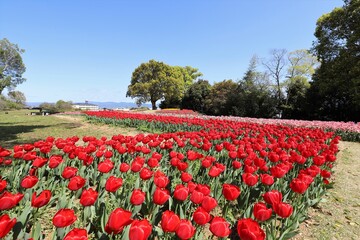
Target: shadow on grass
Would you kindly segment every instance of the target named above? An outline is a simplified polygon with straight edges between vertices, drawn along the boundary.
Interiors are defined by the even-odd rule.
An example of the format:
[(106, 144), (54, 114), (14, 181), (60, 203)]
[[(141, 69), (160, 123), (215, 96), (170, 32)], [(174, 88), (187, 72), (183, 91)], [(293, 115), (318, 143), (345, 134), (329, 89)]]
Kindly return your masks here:
[[(5, 148), (11, 148), (15, 145), (17, 144), (21, 144), (26, 143), (22, 142), (18, 139), (17, 134), (25, 133), (30, 132), (34, 132), (34, 130), (48, 127), (50, 126), (44, 125), (14, 125), (6, 124), (2, 123), (0, 126), (0, 146), (4, 147)], [(25, 141), (29, 142), (33, 140), (35, 139), (29, 139)]]

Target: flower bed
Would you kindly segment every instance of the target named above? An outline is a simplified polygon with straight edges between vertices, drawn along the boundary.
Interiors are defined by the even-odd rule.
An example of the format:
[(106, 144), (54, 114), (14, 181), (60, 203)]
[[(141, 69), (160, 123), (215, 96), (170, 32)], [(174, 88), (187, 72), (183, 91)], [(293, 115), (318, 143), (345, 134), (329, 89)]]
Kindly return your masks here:
[(110, 121), (114, 123), (131, 125), (148, 124), (149, 128), (171, 130), (175, 132), (169, 133), (129, 136), (117, 135), (110, 139), (93, 137), (58, 139), (51, 137), (31, 144), (17, 145), (12, 150), (0, 149), (1, 178), (0, 183), (0, 238), (11, 239), (74, 239), (81, 236), (85, 239), (175, 239), (207, 239), (213, 236), (235, 239), (288, 239), (296, 234), (299, 223), (305, 219), (307, 208), (319, 202), (329, 184), (339, 139), (333, 132), (325, 132), (321, 129), (299, 128), (277, 125), (258, 124), (212, 118), (208, 119), (144, 115), (146, 114), (117, 115), (113, 112), (94, 112), (90, 118), (94, 121)]

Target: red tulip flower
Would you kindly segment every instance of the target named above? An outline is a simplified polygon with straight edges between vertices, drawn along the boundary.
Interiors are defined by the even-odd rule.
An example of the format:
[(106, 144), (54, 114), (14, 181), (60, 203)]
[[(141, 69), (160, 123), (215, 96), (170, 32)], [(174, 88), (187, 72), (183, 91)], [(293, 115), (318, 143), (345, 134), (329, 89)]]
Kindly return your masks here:
[(256, 219), (260, 221), (264, 221), (269, 220), (272, 214), (272, 209), (267, 208), (265, 203), (259, 202), (254, 205), (253, 213)]
[(126, 172), (130, 169), (130, 165), (126, 163), (121, 163), (119, 169), (121, 172)]
[(115, 192), (122, 186), (123, 182), (122, 178), (118, 178), (114, 176), (110, 176), (107, 180), (105, 186), (106, 191), (111, 192)]
[(257, 185), (256, 184), (258, 181), (258, 176), (256, 175), (254, 175), (250, 173), (244, 173), (243, 175), (242, 173), (242, 178), (246, 185), (251, 186)]
[(123, 231), (123, 228), (128, 225), (132, 222), (131, 218), (132, 214), (130, 211), (127, 211), (121, 208), (117, 208), (111, 213), (108, 219), (108, 221), (105, 227), (105, 231), (109, 234), (118, 234)]
[(98, 196), (98, 192), (94, 190), (91, 188), (88, 189), (83, 191), (80, 198), (80, 203), (84, 206), (89, 206), (93, 205), (96, 201)]
[(130, 198), (130, 201), (132, 205), (141, 205), (145, 200), (145, 193), (140, 189), (134, 189)]
[(175, 188), (173, 195), (174, 195), (174, 198), (180, 201), (185, 201), (187, 198), (189, 194), (189, 189), (183, 185), (182, 184), (178, 184)]
[(0, 179), (0, 192), (1, 192), (6, 188), (7, 184), (6, 180), (4, 180)]
[(170, 181), (168, 177), (167, 178), (166, 174), (158, 170), (154, 174), (154, 181), (155, 185), (159, 188), (164, 188), (168, 185)]
[(66, 235), (63, 240), (88, 240), (87, 230), (85, 229), (74, 228), (74, 229), (69, 232)]
[(196, 229), (195, 228), (189, 220), (183, 219), (181, 219), (178, 227), (176, 231), (176, 235), (182, 240), (187, 240), (191, 238), (192, 238), (195, 233)]
[(230, 226), (230, 225), (224, 218), (220, 217), (214, 217), (211, 222), (210, 225), (210, 231), (216, 236), (222, 238), (226, 237), (231, 233)]
[(27, 188), (32, 188), (37, 183), (39, 179), (35, 176), (26, 176), (26, 177), (22, 179), (21, 183), (21, 187), (25, 188), (29, 189)]
[(38, 157), (33, 161), (32, 166), (35, 167), (40, 168), (44, 166), (47, 162), (49, 160), (46, 158)]
[(186, 183), (192, 180), (192, 175), (186, 172), (181, 172), (181, 180)]
[(53, 168), (51, 169), (58, 167), (61, 162), (62, 164), (63, 160), (62, 156), (58, 155), (54, 155), (52, 156), (51, 156), (49, 161), (48, 164), (49, 168)]
[(174, 212), (167, 210), (164, 213), (163, 211), (161, 222), (161, 226), (164, 232), (175, 232), (177, 229), (180, 223), (180, 219), (178, 215), (177, 216)]
[(271, 186), (274, 182), (274, 177), (272, 175), (266, 174), (261, 174), (260, 177), (262, 184), (269, 186)]
[(62, 173), (62, 177), (66, 179), (69, 179), (75, 176), (78, 170), (78, 169), (74, 167), (70, 167), (68, 166), (66, 167), (65, 167)]
[(86, 180), (80, 176), (75, 176), (71, 178), (68, 184), (68, 189), (73, 190), (71, 191), (76, 191), (82, 188), (85, 184)]
[(129, 239), (132, 240), (144, 240), (148, 239), (151, 234), (152, 230), (152, 226), (151, 225), (147, 219), (142, 219), (144, 220), (134, 220), (131, 224), (129, 234)]
[(201, 207), (199, 207), (194, 211), (193, 216), (193, 218), (194, 222), (200, 225), (204, 225), (210, 221), (211, 219), (211, 217), (209, 213)]
[(11, 220), (10, 221), (10, 217), (6, 214), (5, 214), (1, 216), (0, 217), (0, 238), (2, 238), (6, 236), (11, 230), (16, 223), (16, 219), (15, 218)]
[(140, 172), (140, 178), (143, 180), (147, 180), (151, 178), (153, 174), (153, 172), (148, 168), (145, 167), (141, 169)]
[(287, 218), (291, 215), (293, 211), (293, 207), (289, 204), (282, 202), (281, 202), (273, 206), (275, 213), (279, 216), (283, 218)]
[(158, 205), (163, 205), (167, 200), (168, 202), (168, 200), (170, 196), (169, 191), (167, 189), (163, 189), (157, 188), (156, 189), (153, 195), (153, 202)]
[(105, 160), (101, 162), (98, 164), (98, 168), (96, 169), (102, 173), (106, 173), (110, 172), (113, 168), (114, 167), (114, 163), (109, 159), (105, 159)]
[(266, 203), (267, 203), (273, 206), (281, 202), (282, 202), (282, 193), (276, 190), (272, 190), (268, 192), (266, 192), (263, 196), (263, 197)]
[(205, 196), (203, 199), (202, 203), (201, 201), (201, 207), (208, 212), (212, 211), (218, 204), (217, 200), (215, 198), (208, 196)]
[(245, 218), (247, 219), (242, 219), (238, 221), (237, 227), (237, 231), (240, 237), (240, 239), (245, 240), (264, 240), (265, 238), (265, 232), (262, 230), (257, 222), (250, 218)]
[(51, 198), (51, 194), (52, 195), (50, 190), (43, 190), (37, 197), (36, 192), (33, 193), (31, 201), (31, 206), (34, 207), (39, 208), (48, 204)]
[(0, 197), (0, 210), (7, 210), (12, 208), (16, 206), (21, 200), (24, 196), (24, 194), (16, 193), (18, 194), (13, 194), (6, 191), (1, 194)]
[(231, 184), (223, 184), (223, 188), (222, 193), (227, 200), (232, 201), (237, 199), (241, 192), (239, 187)]
[(197, 190), (195, 190), (191, 193), (190, 200), (195, 204), (201, 204), (204, 198), (204, 194), (201, 192)]
[(297, 178), (293, 179), (290, 183), (290, 188), (295, 192), (301, 194), (305, 193), (309, 186), (307, 183)]
[(77, 218), (74, 213), (74, 210), (64, 208), (66, 209), (60, 209), (55, 215), (52, 220), (54, 226), (58, 228), (62, 228), (70, 225), (74, 223), (77, 219)]

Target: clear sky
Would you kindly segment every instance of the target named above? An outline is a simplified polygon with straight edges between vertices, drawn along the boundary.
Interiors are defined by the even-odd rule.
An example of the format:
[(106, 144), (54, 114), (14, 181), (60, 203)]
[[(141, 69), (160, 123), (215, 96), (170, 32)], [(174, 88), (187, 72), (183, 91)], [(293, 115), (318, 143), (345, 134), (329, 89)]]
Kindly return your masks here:
[(270, 49), (283, 48), (292, 51), (299, 49), (309, 49), (315, 39), (314, 34), (317, 19), (323, 14), (343, 5), (342, 0), (177, 0), (63, 0), (59, 1), (33, 0), (0, 0), (0, 39), (7, 38), (27, 51), (22, 55), (27, 69), (24, 75), (28, 80), (16, 89), (24, 92), (29, 102), (54, 102), (60, 99), (73, 102), (96, 101), (133, 102), (132, 98), (126, 98), (126, 93), (133, 70), (142, 63), (153, 59), (173, 65), (196, 67), (210, 83), (219, 82), (225, 79), (237, 80), (242, 78), (251, 58), (255, 54), (260, 57), (268, 58)]

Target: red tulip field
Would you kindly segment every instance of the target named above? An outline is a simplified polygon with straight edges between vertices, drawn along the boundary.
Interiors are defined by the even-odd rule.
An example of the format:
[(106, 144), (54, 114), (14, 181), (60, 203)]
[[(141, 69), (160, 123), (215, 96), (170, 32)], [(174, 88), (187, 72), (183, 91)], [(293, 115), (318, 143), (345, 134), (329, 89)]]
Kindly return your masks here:
[(323, 128), (296, 126), (288, 124), (271, 124), (239, 121), (235, 118), (210, 118), (193, 116), (157, 115), (102, 111), (100, 112), (87, 112), (87, 120), (129, 127), (143, 127), (159, 133), (132, 136), (116, 135), (111, 138), (82, 137), (60, 138), (49, 137), (43, 140), (16, 146), (12, 149), (0, 148), (0, 239), (129, 239), (133, 240), (154, 239), (240, 239), (244, 240), (289, 239), (297, 234), (299, 225), (306, 217), (308, 208), (318, 203), (331, 184), (332, 169), (336, 161), (340, 137), (333, 131)]

